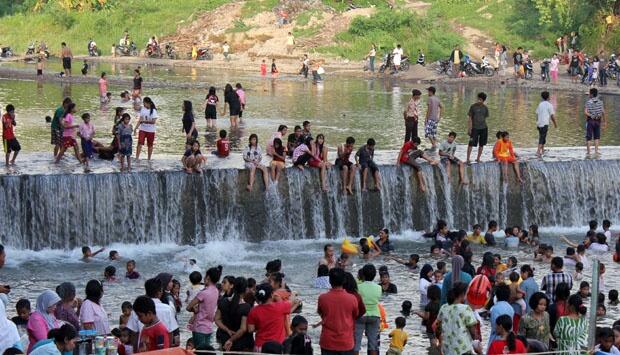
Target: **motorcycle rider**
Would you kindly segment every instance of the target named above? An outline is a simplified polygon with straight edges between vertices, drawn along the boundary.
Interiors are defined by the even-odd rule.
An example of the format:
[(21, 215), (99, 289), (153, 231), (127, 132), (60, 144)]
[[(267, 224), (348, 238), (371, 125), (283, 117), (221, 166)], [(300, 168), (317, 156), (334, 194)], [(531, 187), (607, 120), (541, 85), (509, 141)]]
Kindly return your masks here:
[(96, 43), (93, 39), (89, 39), (88, 46), (88, 53), (92, 56), (97, 55), (95, 54), (96, 52), (97, 45)]
[(155, 36), (152, 36), (149, 40), (147, 44), (147, 52), (150, 54), (157, 53), (159, 46), (158, 42)]
[(126, 48), (128, 48), (130, 44), (129, 35), (127, 31), (126, 31), (123, 36), (120, 40), (119, 42), (119, 46)]

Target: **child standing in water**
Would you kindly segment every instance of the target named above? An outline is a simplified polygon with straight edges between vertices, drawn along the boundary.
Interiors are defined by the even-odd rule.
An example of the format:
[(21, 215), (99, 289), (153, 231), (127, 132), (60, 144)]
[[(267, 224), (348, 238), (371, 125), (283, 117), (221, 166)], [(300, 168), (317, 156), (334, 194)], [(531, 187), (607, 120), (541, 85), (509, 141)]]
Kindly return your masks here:
[(99, 81), (99, 91), (100, 101), (103, 105), (103, 103), (107, 103), (109, 102), (107, 97), (108, 91), (107, 81), (107, 77), (105, 72), (102, 72)]
[(500, 164), (502, 164), (504, 176), (504, 178), (507, 178), (508, 164), (512, 164), (518, 181), (522, 183), (524, 182), (521, 176), (520, 172), (519, 163), (511, 141), (508, 132), (503, 132), (500, 134), (500, 138), (496, 144), (494, 150), (494, 154)]
[(239, 97), (240, 104), (239, 119), (242, 119), (243, 113), (245, 109), (246, 105), (246, 96), (241, 84), (236, 82), (235, 89), (236, 87), (235, 92), (236, 92), (238, 97)]
[(267, 65), (265, 59), (263, 59), (261, 64), (260, 66), (260, 70), (261, 76), (265, 77), (267, 73)]
[(81, 145), (84, 157), (83, 163), (88, 171), (89, 167), (89, 159), (93, 159), (93, 152), (94, 152), (92, 140), (95, 134), (95, 129), (94, 125), (90, 121), (90, 113), (85, 113), (82, 115), (83, 123), (79, 125), (78, 134), (81, 139)]
[(122, 115), (122, 122), (118, 125), (116, 130), (117, 136), (117, 141), (119, 145), (119, 158), (121, 166), (121, 171), (125, 171), (124, 163), (126, 158), (127, 162), (127, 171), (131, 170), (132, 141), (133, 126), (130, 123), (131, 117), (127, 112)]
[[(6, 106), (6, 113), (2, 116), (3, 138), (3, 142), (5, 153), (5, 165), (14, 164), (17, 156), (21, 148), (19, 143), (14, 134), (13, 127), (16, 126), (15, 115), (15, 107), (10, 104)], [(14, 158), (10, 159), (11, 152), (13, 152), (13, 157)]]
[(217, 106), (219, 99), (216, 93), (216, 87), (210, 87), (207, 95), (205, 99), (205, 118), (207, 122), (207, 129), (215, 128), (215, 124), (217, 117)]
[(80, 127), (74, 123), (74, 115), (76, 111), (76, 105), (72, 103), (68, 105), (67, 109), (64, 114), (61, 124), (63, 128), (63, 144), (56, 158), (55, 162), (58, 163), (62, 158), (67, 149), (73, 147), (76, 159), (80, 162), (82, 161), (79, 155), (79, 149), (76, 141), (74, 137), (75, 135), (75, 129)]

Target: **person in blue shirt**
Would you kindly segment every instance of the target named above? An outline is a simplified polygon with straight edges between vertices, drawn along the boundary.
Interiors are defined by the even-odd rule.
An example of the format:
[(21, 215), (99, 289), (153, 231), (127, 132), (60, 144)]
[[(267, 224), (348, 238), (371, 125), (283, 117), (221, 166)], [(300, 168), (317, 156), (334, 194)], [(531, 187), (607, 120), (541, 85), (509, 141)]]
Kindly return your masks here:
[(442, 305), (447, 303), (447, 296), (448, 292), (452, 289), (452, 285), (456, 284), (458, 282), (462, 282), (468, 285), (472, 282), (472, 277), (467, 273), (462, 270), (464, 264), (464, 260), (461, 255), (456, 255), (452, 257), (452, 270), (445, 275), (444, 280), (442, 285), (441, 296), (441, 303)]
[(526, 312), (529, 312), (531, 309), (529, 302), (530, 297), (535, 293), (539, 291), (539, 287), (534, 278), (533, 271), (530, 265), (521, 265), (521, 276), (522, 282), (519, 287), (526, 294), (523, 298), (526, 304)]
[(499, 336), (496, 330), (496, 320), (499, 316), (504, 315), (508, 315), (512, 320), (514, 316), (514, 310), (508, 301), (510, 297), (510, 290), (509, 285), (501, 284), (496, 287), (495, 294), (497, 301), (490, 310), (490, 316), (491, 332), (489, 338), (489, 345), (495, 340), (500, 340), (502, 336)]

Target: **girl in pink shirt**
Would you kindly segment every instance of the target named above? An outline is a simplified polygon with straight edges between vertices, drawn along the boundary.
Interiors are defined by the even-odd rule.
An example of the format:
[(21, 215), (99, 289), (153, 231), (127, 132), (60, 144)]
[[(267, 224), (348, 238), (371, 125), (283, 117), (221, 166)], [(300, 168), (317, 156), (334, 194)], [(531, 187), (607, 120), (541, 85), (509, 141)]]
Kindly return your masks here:
[(100, 102), (103, 103), (107, 103), (108, 101), (107, 95), (108, 91), (107, 80), (106, 73), (104, 72), (103, 71), (99, 80), (99, 90)]

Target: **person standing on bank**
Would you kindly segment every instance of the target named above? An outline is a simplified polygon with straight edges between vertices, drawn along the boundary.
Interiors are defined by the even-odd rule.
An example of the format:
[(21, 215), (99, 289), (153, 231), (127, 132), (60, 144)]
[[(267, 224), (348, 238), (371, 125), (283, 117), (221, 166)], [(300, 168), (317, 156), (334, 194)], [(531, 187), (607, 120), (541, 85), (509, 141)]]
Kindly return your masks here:
[(416, 89), (412, 89), (412, 96), (407, 105), (404, 112), (404, 118), (406, 131), (405, 136), (405, 143), (413, 139), (413, 137), (418, 137), (418, 127), (419, 115), (422, 111), (421, 96), (421, 92)]
[(71, 63), (73, 56), (71, 49), (69, 48), (65, 42), (62, 42), (61, 47), (61, 56), (65, 75), (70, 77), (71, 75)]
[(484, 147), (487, 143), (488, 139), (488, 129), (486, 120), (489, 116), (489, 112), (487, 106), (484, 104), (486, 100), (487, 96), (483, 91), (477, 94), (478, 101), (472, 105), (470, 107), (468, 114), (468, 134), (470, 137), (467, 150), (467, 155), (466, 164), (470, 164), (471, 162), (470, 158), (473, 147), (478, 146), (478, 150), (476, 162), (480, 164), (481, 157)]
[(376, 47), (374, 43), (373, 45), (372, 43), (371, 48), (367, 56), (367, 58), (369, 62), (369, 69), (373, 74), (375, 70), (374, 67), (374, 66), (376, 55)]
[(462, 54), (458, 45), (456, 45), (451, 53), (451, 54), (449, 59), (452, 64), (452, 69), (453, 77), (459, 77), (461, 64)]
[(550, 121), (552, 122), (555, 128), (557, 128), (557, 125), (555, 117), (555, 111), (553, 105), (549, 101), (550, 93), (544, 90), (541, 94), (542, 101), (541, 101), (536, 110), (537, 118), (537, 127), (539, 134), (538, 148), (536, 154), (539, 158), (543, 156), (544, 152), (544, 147), (546, 143), (546, 138), (549, 126)]

